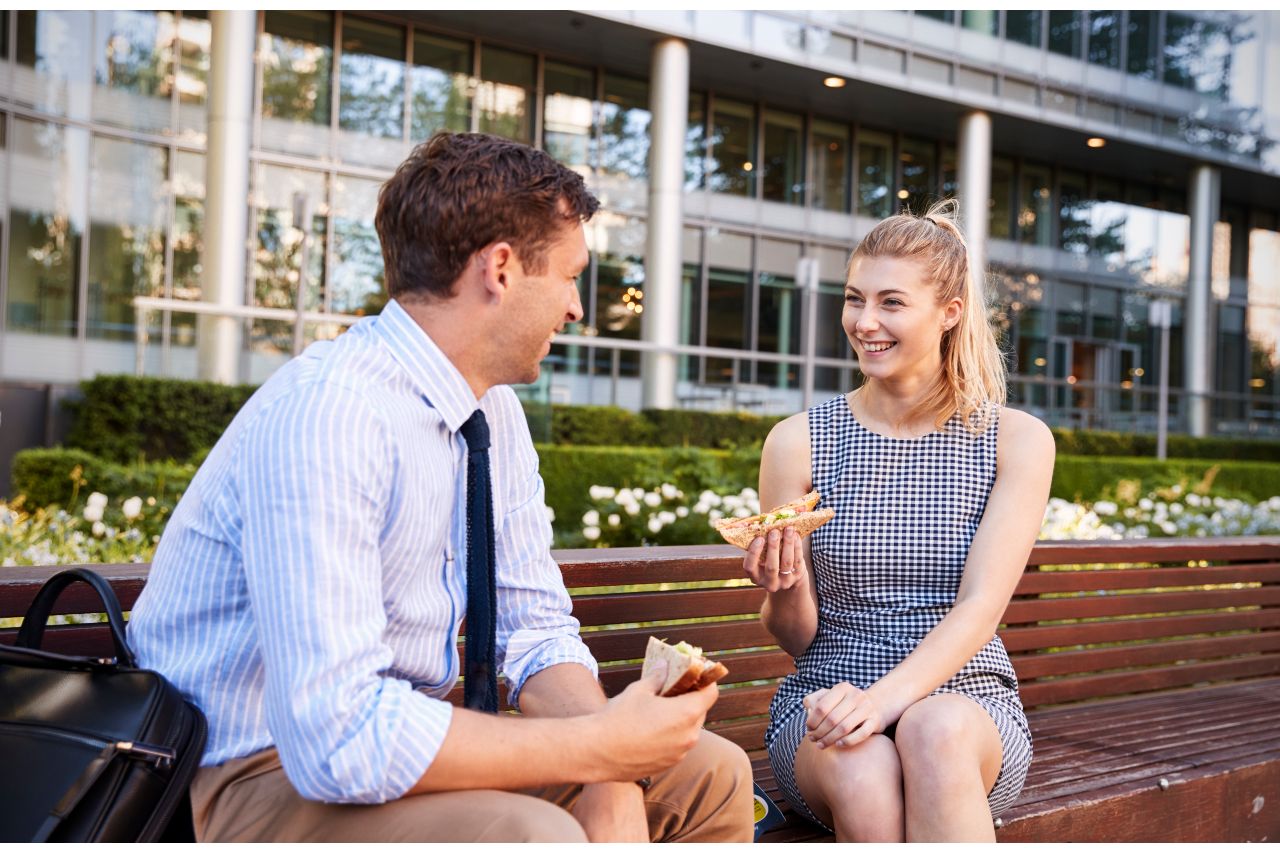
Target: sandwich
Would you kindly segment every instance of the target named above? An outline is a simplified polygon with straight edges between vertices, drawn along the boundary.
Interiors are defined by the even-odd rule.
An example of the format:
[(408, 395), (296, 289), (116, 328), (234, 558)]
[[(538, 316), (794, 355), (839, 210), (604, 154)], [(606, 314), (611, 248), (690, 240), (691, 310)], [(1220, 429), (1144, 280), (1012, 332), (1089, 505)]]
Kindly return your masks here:
[(648, 642), (641, 677), (647, 676), (658, 661), (665, 660), (668, 664), (667, 676), (659, 695), (664, 696), (675, 696), (702, 688), (724, 677), (729, 672), (723, 664), (706, 659), (702, 654), (702, 650), (683, 641), (672, 645), (651, 636)]
[(812, 491), (805, 496), (761, 514), (744, 518), (728, 518), (715, 521), (713, 525), (729, 543), (746, 550), (756, 537), (763, 536), (772, 530), (793, 527), (802, 538), (835, 517), (835, 512), (833, 508), (815, 509), (822, 496), (816, 491)]

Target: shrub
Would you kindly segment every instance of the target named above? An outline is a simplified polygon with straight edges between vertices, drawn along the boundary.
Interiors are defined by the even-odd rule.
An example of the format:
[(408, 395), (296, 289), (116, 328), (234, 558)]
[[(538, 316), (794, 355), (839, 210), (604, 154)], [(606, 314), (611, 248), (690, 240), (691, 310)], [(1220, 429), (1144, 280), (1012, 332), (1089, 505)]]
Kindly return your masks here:
[(762, 443), (774, 425), (784, 418), (780, 416), (767, 417), (742, 413), (647, 409), (641, 414), (652, 426), (654, 442), (661, 445), (726, 449), (742, 446)]
[(1059, 455), (1056, 461), (1051, 492), (1052, 496), (1075, 502), (1085, 502), (1114, 497), (1115, 486), (1121, 481), (1135, 481), (1140, 492), (1167, 485), (1182, 482), (1188, 487), (1203, 481), (1212, 469), (1217, 469), (1211, 479), (1214, 494), (1261, 501), (1280, 494), (1280, 464), (1230, 460), (1220, 461), (1185, 459), (1158, 460), (1142, 458), (1119, 457), (1107, 458), (1104, 465), (1095, 457), (1069, 456)]
[(53, 505), (76, 511), (93, 491), (123, 498), (134, 496), (150, 496), (170, 505), (175, 504), (189, 484), (196, 470), (194, 465), (162, 462), (126, 465), (117, 464), (77, 449), (52, 448), (23, 450), (14, 456), (11, 469), (11, 479), (15, 497), (25, 496), (24, 506), (30, 511)]
[(552, 406), (551, 443), (562, 445), (651, 446), (657, 444), (651, 424), (634, 412), (617, 407), (603, 406)]

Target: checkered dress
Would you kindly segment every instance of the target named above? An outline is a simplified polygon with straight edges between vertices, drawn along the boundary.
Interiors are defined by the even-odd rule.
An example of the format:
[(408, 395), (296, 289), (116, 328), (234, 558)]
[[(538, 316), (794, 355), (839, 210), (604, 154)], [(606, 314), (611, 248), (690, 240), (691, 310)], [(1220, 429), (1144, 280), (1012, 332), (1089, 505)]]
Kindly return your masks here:
[[(805, 732), (803, 696), (844, 681), (866, 689), (902, 661), (954, 605), (967, 555), (995, 479), (998, 407), (993, 407), (991, 426), (977, 437), (966, 431), (957, 414), (942, 429), (916, 439), (895, 439), (870, 432), (855, 419), (843, 394), (808, 411), (814, 488), (822, 494), (821, 506), (835, 508), (835, 518), (811, 535), (812, 573), (818, 591), (819, 617), (816, 639), (796, 661), (797, 672), (782, 681), (772, 703), (766, 745), (780, 788), (799, 813), (816, 821), (796, 787), (793, 758)], [(996, 636), (937, 691), (963, 694), (977, 701), (993, 718), (1003, 742), (1003, 766), (988, 800), (993, 816), (1011, 805), (1021, 790), (1031, 759), (1031, 736), (1018, 694), (1016, 675), (1001, 640)]]

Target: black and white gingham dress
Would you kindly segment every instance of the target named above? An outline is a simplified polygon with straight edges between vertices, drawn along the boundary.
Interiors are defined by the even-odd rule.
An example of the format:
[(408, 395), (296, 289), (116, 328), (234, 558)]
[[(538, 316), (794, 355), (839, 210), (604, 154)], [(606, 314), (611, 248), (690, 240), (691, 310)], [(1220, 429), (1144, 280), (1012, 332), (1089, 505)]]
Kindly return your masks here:
[[(805, 731), (804, 695), (846, 681), (865, 690), (902, 661), (954, 605), (967, 555), (995, 479), (998, 407), (994, 407), (989, 428), (976, 437), (966, 430), (957, 414), (942, 429), (916, 439), (896, 439), (870, 432), (855, 419), (843, 394), (809, 410), (813, 485), (822, 495), (821, 507), (834, 507), (836, 516), (811, 536), (812, 575), (818, 591), (819, 619), (816, 639), (796, 661), (797, 672), (782, 681), (772, 703), (765, 742), (780, 788), (800, 814), (817, 821), (795, 785), (794, 758)], [(1021, 789), (1031, 760), (1031, 736), (1018, 694), (1016, 676), (1001, 640), (996, 636), (936, 692), (960, 693), (976, 700), (992, 717), (1003, 741), (1003, 766), (988, 799), (993, 817), (1013, 803)]]

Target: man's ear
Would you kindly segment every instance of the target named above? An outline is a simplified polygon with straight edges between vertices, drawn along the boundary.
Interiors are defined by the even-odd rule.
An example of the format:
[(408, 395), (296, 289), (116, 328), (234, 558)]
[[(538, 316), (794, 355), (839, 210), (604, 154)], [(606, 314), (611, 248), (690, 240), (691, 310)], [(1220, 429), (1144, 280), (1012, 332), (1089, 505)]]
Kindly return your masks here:
[(485, 290), (489, 298), (500, 300), (506, 293), (512, 282), (513, 275), (520, 266), (513, 249), (508, 242), (498, 242), (489, 245), (475, 254), (475, 263), (479, 264)]

